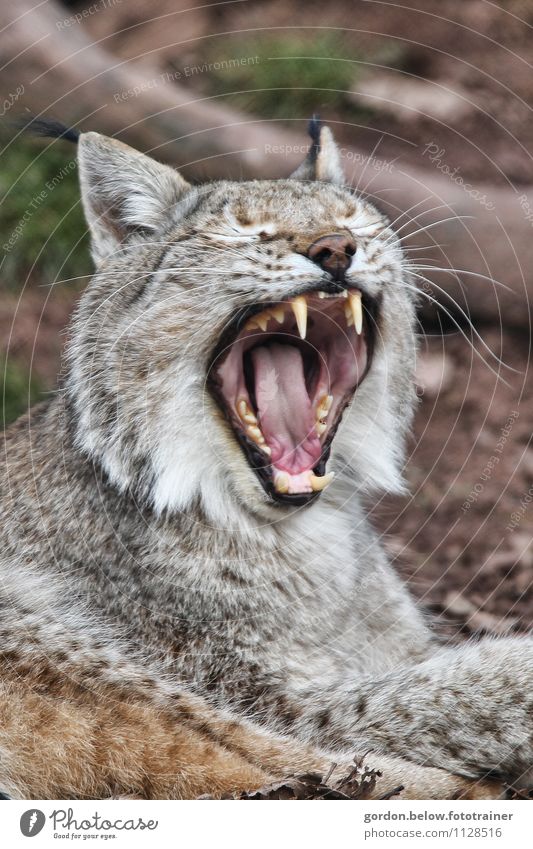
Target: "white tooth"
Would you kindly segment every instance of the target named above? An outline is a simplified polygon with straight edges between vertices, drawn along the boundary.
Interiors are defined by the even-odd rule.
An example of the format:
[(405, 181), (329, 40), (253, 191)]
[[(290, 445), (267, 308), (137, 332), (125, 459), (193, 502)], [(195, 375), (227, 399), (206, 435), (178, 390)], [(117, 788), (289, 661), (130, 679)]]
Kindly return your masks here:
[(328, 486), (334, 477), (334, 473), (331, 472), (323, 476), (316, 476), (313, 474), (310, 475), (310, 481), (312, 489), (315, 492), (321, 491)]
[(257, 418), (253, 413), (245, 399), (240, 399), (237, 404), (237, 409), (239, 416), (244, 423), (250, 425), (257, 425)]
[(301, 338), (306, 339), (307, 317), (307, 304), (305, 296), (300, 296), (291, 301), (291, 306), (296, 319), (298, 330)]
[(318, 296), (320, 299), (324, 299), (328, 297), (327, 293), (325, 292), (320, 290), (319, 292), (318, 290)]
[(276, 320), (279, 324), (283, 323), (285, 318), (285, 308), (281, 305), (271, 309), (271, 313)]
[(265, 444), (260, 444), (260, 446), (259, 446), (262, 451), (269, 456), (271, 456), (271, 452), (272, 454), (270, 447)]
[(358, 292), (350, 292), (348, 296), (350, 308), (353, 318), (355, 329), (357, 334), (361, 334), (363, 325), (363, 318), (361, 298), (361, 292), (357, 291)]
[(320, 400), (317, 409), (316, 414), (318, 419), (327, 418), (333, 402), (333, 396), (329, 395), (324, 395)]
[(249, 319), (244, 328), (244, 331), (249, 331), (254, 330), (259, 328), (255, 319)]
[(289, 488), (289, 478), (287, 474), (283, 473), (278, 473), (275, 477), (274, 482), (274, 486), (277, 492), (282, 493), (287, 493)]
[(262, 331), (266, 331), (268, 324), (269, 316), (264, 312), (256, 316), (255, 317), (255, 321)]
[(263, 435), (259, 427), (251, 425), (249, 425), (246, 430), (249, 435), (253, 440), (257, 442), (261, 439), (265, 440), (264, 439)]
[(323, 435), (323, 434), (327, 429), (327, 424), (324, 422), (320, 422), (320, 421), (315, 424), (315, 426), (316, 432), (319, 437)]

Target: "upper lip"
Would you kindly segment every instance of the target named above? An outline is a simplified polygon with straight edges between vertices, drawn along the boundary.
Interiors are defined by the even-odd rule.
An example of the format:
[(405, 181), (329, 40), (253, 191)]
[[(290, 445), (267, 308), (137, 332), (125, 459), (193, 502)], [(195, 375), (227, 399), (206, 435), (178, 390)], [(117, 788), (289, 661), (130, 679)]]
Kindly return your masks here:
[[(307, 503), (318, 495), (330, 477), (324, 478), (325, 468), (334, 436), (344, 409), (370, 366), (374, 336), (372, 326), (377, 318), (377, 302), (358, 288), (333, 282), (311, 286), (297, 292), (283, 300), (251, 304), (237, 310), (223, 332), (213, 351), (208, 364), (208, 384), (215, 399), (229, 420), (240, 443), (267, 493), (277, 501), (295, 505)], [(320, 457), (311, 471), (305, 473), (312, 491), (289, 493), (282, 473), (270, 463), (270, 448), (266, 443), (258, 422), (254, 420), (257, 406), (247, 409), (242, 403), (230, 405), (223, 393), (220, 371), (235, 342), (241, 342), (233, 357), (244, 350), (247, 343), (252, 350), (252, 334), (265, 332), (266, 342), (255, 346), (262, 347), (277, 339), (276, 323), (288, 309), (292, 310), (300, 338), (306, 338), (307, 304), (324, 304), (322, 318), (328, 317), (326, 298), (331, 298), (339, 315), (343, 306), (347, 326), (355, 329), (344, 333), (358, 334), (353, 339), (360, 338), (365, 350), (365, 365), (363, 373), (343, 396), (335, 399), (332, 417), (324, 426), (317, 421), (317, 432), (322, 441)], [(332, 395), (316, 400), (317, 416), (322, 411), (321, 421), (325, 420), (333, 403)], [(295, 332), (290, 344), (295, 345), (298, 340)], [(363, 308), (367, 317), (363, 325)], [(255, 401), (254, 394), (250, 391), (249, 396)], [(240, 407), (239, 414), (233, 407)]]

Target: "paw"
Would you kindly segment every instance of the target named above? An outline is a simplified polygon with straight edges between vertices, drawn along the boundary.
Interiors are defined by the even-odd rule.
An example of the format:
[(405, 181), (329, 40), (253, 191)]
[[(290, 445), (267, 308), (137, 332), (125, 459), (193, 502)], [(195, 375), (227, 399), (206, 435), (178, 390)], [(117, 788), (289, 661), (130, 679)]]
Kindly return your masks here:
[[(382, 776), (376, 784), (372, 798), (386, 798), (390, 795), (400, 799), (415, 800), (445, 799), (484, 800), (506, 799), (506, 787), (498, 781), (465, 778), (437, 768), (422, 766), (414, 762), (399, 758), (382, 755), (369, 756), (365, 762), (369, 767), (380, 770)], [(401, 792), (394, 792), (401, 786)]]

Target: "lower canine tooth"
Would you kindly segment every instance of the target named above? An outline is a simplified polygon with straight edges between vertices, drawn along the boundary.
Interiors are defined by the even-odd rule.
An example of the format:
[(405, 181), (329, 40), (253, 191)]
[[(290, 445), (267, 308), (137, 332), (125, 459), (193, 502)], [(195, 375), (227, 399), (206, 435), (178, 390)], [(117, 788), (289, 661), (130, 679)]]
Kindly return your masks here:
[(321, 491), (327, 487), (334, 477), (334, 473), (331, 472), (323, 476), (316, 476), (313, 474), (311, 474), (310, 479), (311, 486), (313, 491), (316, 492)]
[(274, 486), (277, 492), (282, 493), (287, 493), (289, 488), (289, 478), (287, 474), (281, 473), (275, 476), (274, 482)]

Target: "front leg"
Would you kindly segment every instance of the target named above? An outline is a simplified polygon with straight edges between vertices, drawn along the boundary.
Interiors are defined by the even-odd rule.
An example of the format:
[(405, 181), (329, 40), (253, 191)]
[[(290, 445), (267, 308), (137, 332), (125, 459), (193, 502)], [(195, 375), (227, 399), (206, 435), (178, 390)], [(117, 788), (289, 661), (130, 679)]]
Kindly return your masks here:
[[(124, 662), (125, 679), (111, 684), (93, 679), (89, 689), (75, 684), (79, 669), (70, 669), (64, 675), (41, 659), (38, 674), (13, 675), (0, 659), (0, 789), (13, 798), (104, 798), (115, 795), (130, 798), (194, 798), (205, 794), (215, 797), (252, 791), (299, 773), (313, 772), (325, 777), (336, 760), (335, 779), (345, 776), (353, 766), (352, 756), (339, 757), (286, 737), (278, 736), (230, 714), (212, 709), (198, 697), (180, 691), (162, 698), (127, 680), (136, 670)], [(439, 770), (412, 765), (398, 758), (374, 756), (367, 758), (367, 766), (382, 773), (367, 798), (379, 798), (402, 786), (401, 798), (499, 798), (500, 786), (487, 782), (472, 782)]]
[(370, 749), (398, 755), (409, 760), (473, 778), (492, 774), (525, 786), (533, 780), (533, 640), (526, 638), (510, 638), (469, 643), (461, 647), (440, 649), (424, 662), (409, 668), (402, 668), (378, 680), (367, 680), (348, 688), (345, 682), (320, 693), (315, 689), (299, 696), (307, 703), (307, 709), (299, 721), (299, 732), (325, 745), (346, 748)]

